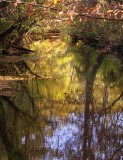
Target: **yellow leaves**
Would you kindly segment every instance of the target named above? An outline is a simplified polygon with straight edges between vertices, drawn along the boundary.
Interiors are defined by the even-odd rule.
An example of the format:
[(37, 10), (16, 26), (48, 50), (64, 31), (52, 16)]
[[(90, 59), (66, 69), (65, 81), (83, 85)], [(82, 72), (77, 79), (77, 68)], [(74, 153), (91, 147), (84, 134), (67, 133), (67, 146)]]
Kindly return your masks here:
[(55, 6), (58, 2), (58, 0), (55, 0), (53, 1), (54, 3)]
[(115, 10), (108, 10), (107, 13), (111, 13)]
[[(56, 5), (58, 2), (58, 0), (53, 0), (53, 4)], [(60, 0), (60, 3), (63, 3), (64, 1), (65, 0)]]

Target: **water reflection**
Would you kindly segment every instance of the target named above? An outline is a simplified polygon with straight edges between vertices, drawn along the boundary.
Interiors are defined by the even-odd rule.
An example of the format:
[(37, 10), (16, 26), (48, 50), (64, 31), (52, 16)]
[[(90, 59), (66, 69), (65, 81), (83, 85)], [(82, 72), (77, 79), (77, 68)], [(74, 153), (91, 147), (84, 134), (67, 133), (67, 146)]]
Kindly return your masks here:
[[(84, 121), (84, 117), (83, 113), (79, 118), (77, 115), (73, 114), (71, 114), (69, 118), (70, 122), (66, 124), (62, 125), (54, 131), (53, 136), (48, 138), (46, 141), (46, 147), (50, 147), (50, 149), (55, 150), (57, 150), (60, 155), (62, 152), (62, 156), (65, 158), (63, 159), (73, 159), (77, 158), (78, 159), (82, 159), (81, 154), (84, 149), (82, 148), (84, 139), (83, 135), (84, 129), (84, 124), (83, 126)], [(111, 117), (109, 117), (109, 115), (106, 118), (98, 117), (98, 120), (94, 121), (90, 120), (90, 127), (91, 131), (89, 136), (88, 137), (89, 142), (88, 147), (88, 157), (92, 159), (105, 159), (103, 160), (110, 158), (113, 152), (113, 150), (111, 150), (111, 148), (115, 150), (115, 144), (117, 147), (118, 143), (120, 146), (122, 143), (122, 138), (118, 137), (120, 138), (117, 137), (117, 133), (116, 135), (112, 133), (115, 129), (118, 130), (115, 127), (111, 128), (112, 124), (113, 123), (108, 121)], [(122, 125), (122, 121), (121, 119), (117, 119), (117, 117), (118, 116), (114, 115), (112, 117), (114, 120), (115, 123), (117, 121), (121, 125), (117, 128), (123, 127)], [(122, 129), (120, 129), (118, 134), (122, 134)], [(105, 122), (106, 123), (108, 122), (108, 126), (105, 126)], [(116, 137), (118, 138), (118, 141), (116, 141)], [(57, 158), (57, 155), (53, 155), (56, 156)], [(67, 154), (71, 153), (70, 154), (70, 155)], [(70, 156), (69, 158), (67, 157)], [(48, 142), (48, 146), (47, 145)]]
[[(112, 65), (117, 66), (117, 74), (112, 74), (112, 68), (110, 67), (110, 60), (108, 61), (104, 56), (99, 57), (96, 51), (94, 57), (89, 56), (92, 50), (88, 50), (87, 54), (74, 56), (73, 55), (74, 50), (71, 51), (66, 44), (58, 41), (53, 44), (48, 41), (41, 43), (36, 53), (39, 57), (37, 62), (34, 58), (37, 55), (32, 56), (33, 58), (28, 60), (26, 58), (26, 65), (30, 68), (31, 72), (26, 67), (24, 72), (26, 77), (20, 80), (12, 76), (11, 81), (4, 80), (5, 85), (0, 89), (2, 90), (0, 98), (0, 139), (1, 137), (0, 146), (0, 158), (4, 160), (6, 159), (13, 160), (75, 160), (73, 159), (82, 160), (112, 160), (114, 159), (123, 160), (123, 139), (122, 141), (123, 133), (123, 112), (122, 105), (123, 107), (122, 94), (122, 75), (121, 70), (122, 66), (119, 60), (115, 59), (114, 65), (111, 60)], [(12, 94), (8, 94), (3, 90), (8, 88), (9, 84), (12, 90), (10, 90)], [(109, 68), (104, 67), (107, 62)], [(116, 78), (109, 78), (109, 74)], [(37, 46), (34, 43), (32, 47)], [(46, 57), (42, 60), (42, 56)], [(41, 53), (41, 47), (43, 51)]]

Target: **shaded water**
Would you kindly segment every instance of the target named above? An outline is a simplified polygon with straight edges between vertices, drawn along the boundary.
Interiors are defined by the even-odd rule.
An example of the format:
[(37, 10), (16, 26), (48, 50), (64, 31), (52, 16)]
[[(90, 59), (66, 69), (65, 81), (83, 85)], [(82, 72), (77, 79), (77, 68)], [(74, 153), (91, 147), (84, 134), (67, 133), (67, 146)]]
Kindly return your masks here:
[[(122, 70), (122, 65), (119, 60), (112, 56), (106, 57), (97, 72), (94, 81), (93, 91), (90, 97), (91, 101), (87, 99), (86, 90), (88, 89), (87, 82), (88, 75), (91, 75), (91, 69), (96, 61), (96, 55), (89, 57), (88, 54), (88, 59), (74, 50), (72, 50), (64, 43), (59, 41), (50, 43), (49, 41), (44, 41), (46, 42), (36, 44), (35, 42), (31, 47), (38, 50), (34, 54), (29, 57), (22, 57), (31, 70), (30, 72), (27, 68), (22, 67), (22, 62), (18, 65), (18, 69), (14, 70), (14, 67), (9, 68), (10, 60), (7, 64), (6, 70), (3, 74), (1, 70), (0, 84), (1, 82), (0, 91), (0, 147), (0, 159), (3, 160), (72, 160), (76, 159), (79, 160), (114, 160), (123, 160), (123, 108), (122, 77), (123, 79)], [(16, 73), (23, 71), (22, 75), (18, 77)], [(89, 102), (89, 107), (87, 111), (84, 107), (88, 107)]]

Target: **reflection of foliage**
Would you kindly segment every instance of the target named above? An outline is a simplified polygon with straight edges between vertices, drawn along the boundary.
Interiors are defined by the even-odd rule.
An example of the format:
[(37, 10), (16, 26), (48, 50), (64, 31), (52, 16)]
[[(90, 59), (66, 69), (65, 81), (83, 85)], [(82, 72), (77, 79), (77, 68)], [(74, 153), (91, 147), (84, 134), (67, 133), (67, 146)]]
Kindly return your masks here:
[(8, 159), (11, 160), (11, 159), (16, 160), (24, 160), (24, 157), (20, 150), (14, 146), (13, 142), (12, 142), (8, 133), (8, 130), (6, 121), (6, 117), (5, 106), (4, 108), (3, 102), (0, 96), (0, 103), (2, 103), (1, 105), (0, 112), (0, 128), (1, 128), (0, 132), (0, 136), (4, 145), (6, 151), (8, 155)]
[[(32, 63), (30, 62), (28, 63), (32, 66), (35, 66), (31, 69), (35, 69), (35, 73), (36, 72), (40, 75), (43, 70), (43, 76), (48, 76), (53, 78), (57, 77), (56, 78), (64, 77), (67, 71), (71, 69), (70, 66), (70, 61), (72, 61), (72, 55), (68, 55), (67, 57), (67, 45), (64, 43), (59, 41), (55, 41), (52, 43), (47, 40), (43, 42), (35, 42), (32, 46), (31, 48), (35, 50), (37, 50), (36, 55), (39, 58), (35, 60), (35, 56), (33, 61), (33, 57), (32, 59)], [(58, 72), (59, 69), (59, 74)], [(58, 74), (60, 75), (57, 75)]]
[(102, 65), (102, 67), (101, 71), (104, 76), (104, 79), (109, 82), (115, 85), (115, 86), (118, 85), (122, 84), (122, 65), (120, 61), (120, 59), (119, 61), (116, 57), (112, 56), (107, 56), (107, 57), (104, 61)]
[[(18, 145), (18, 147), (26, 148), (27, 154), (32, 152), (30, 151), (35, 149), (34, 141), (36, 144), (40, 143), (40, 147), (38, 146), (36, 151), (39, 152), (42, 148), (45, 139), (43, 133), (48, 127), (53, 129), (47, 134), (52, 135), (55, 128), (62, 125), (58, 123), (60, 118), (67, 121), (73, 112), (77, 113), (77, 107), (81, 108), (79, 104), (76, 100), (78, 92), (80, 97), (86, 83), (86, 97), (85, 114), (78, 122), (78, 118), (81, 114), (77, 115), (78, 117), (74, 117), (71, 121), (81, 128), (81, 133), (77, 133), (78, 140), (77, 147), (82, 154), (82, 142), (84, 137), (91, 146), (88, 153), (94, 155), (98, 145), (98, 150), (106, 154), (107, 150), (110, 146), (109, 141), (114, 142), (115, 138), (121, 139), (121, 133), (117, 134), (112, 131), (118, 129), (119, 125), (112, 129), (113, 125), (111, 123), (109, 128), (109, 117), (100, 117), (97, 115), (90, 119), (89, 114), (89, 106), (94, 96), (95, 100), (95, 104), (99, 107), (106, 107), (115, 104), (115, 107), (122, 106), (121, 96), (116, 96), (120, 93), (120, 88), (123, 84), (121, 73), (122, 73), (122, 66), (119, 60), (116, 59), (118, 53), (123, 60), (122, 51), (122, 34), (122, 18), (114, 7), (113, 10), (107, 1), (104, 5), (96, 3), (92, 4), (88, 1), (76, 2), (78, 3), (70, 1), (69, 6), (66, 1), (63, 4), (62, 11), (57, 10), (61, 5), (54, 0), (52, 4), (43, 1), (39, 4), (39, 1), (35, 2), (24, 3), (16, 1), (15, 4), (7, 2), (0, 2), (1, 7), (6, 10), (6, 5), (8, 8), (8, 13), (3, 12), (1, 15), (0, 26), (1, 31), (0, 35), (1, 41), (0, 52), (3, 57), (5, 55), (11, 64), (11, 69), (20, 75), (26, 70), (26, 74), (30, 74), (31, 80), (16, 88), (18, 92), (13, 99), (3, 95), (2, 97), (6, 107), (11, 106), (15, 112), (11, 114), (11, 118), (16, 118), (11, 122), (7, 122), (10, 134), (14, 129), (14, 137), (10, 136), (13, 142)], [(12, 56), (10, 55), (11, 45), (23, 45), (22, 42), (23, 36), (26, 40), (26, 33), (31, 26), (35, 23), (35, 19), (37, 22), (36, 24), (29, 33), (34, 33), (50, 29), (54, 33), (59, 33), (59, 29), (61, 26), (63, 32), (67, 32), (71, 37), (71, 43), (73, 46), (69, 52), (68, 45), (58, 40), (52, 41), (47, 40), (43, 41), (34, 42), (29, 46), (37, 52), (32, 57), (29, 55), (30, 60), (25, 57), (26, 60), (21, 59), (22, 63), (18, 59), (21, 57), (16, 57), (17, 63), (12, 63)], [(27, 117), (37, 116), (37, 109), (35, 112), (35, 106), (38, 106), (41, 113), (37, 123), (37, 128), (35, 128), (33, 123), (23, 126), (23, 120), (21, 120), (16, 123), (19, 114), (24, 115)], [(35, 12), (38, 5), (42, 5), (42, 3), (47, 3), (50, 7), (43, 6), (33, 18), (33, 13)], [(4, 114), (4, 112), (0, 117), (0, 121), (5, 123)], [(120, 141), (115, 143), (115, 152)], [(85, 120), (85, 129), (83, 126), (83, 118), (85, 115)], [(110, 56), (106, 55), (115, 55), (113, 62)], [(7, 109), (5, 114), (10, 115), (9, 109)], [(72, 155), (74, 160), (79, 155)], [(10, 16), (8, 15), (11, 11), (15, 13)], [(96, 158), (99, 158), (104, 155), (99, 154)], [(20, 142), (23, 138), (24, 147)], [(5, 62), (6, 67), (10, 67), (10, 65)], [(115, 84), (114, 90), (110, 87)], [(118, 122), (119, 115), (115, 118)], [(53, 35), (47, 32), (49, 37)], [(100, 64), (102, 68), (98, 71)], [(18, 143), (18, 140), (16, 136), (18, 136), (20, 141)], [(111, 133), (113, 136), (108, 139)], [(108, 21), (111, 17), (113, 21)], [(47, 38), (46, 33), (43, 38)], [(2, 126), (4, 130), (7, 126)], [(9, 126), (14, 126), (11, 130)], [(66, 149), (71, 151), (71, 147)], [(37, 78), (35, 80), (32, 75), (33, 75)], [(91, 140), (90, 133), (93, 135)], [(84, 130), (84, 136), (81, 134)], [(76, 62), (73, 63), (74, 57)], [(1, 61), (5, 60), (1, 57)], [(112, 151), (108, 154), (112, 155)], [(76, 79), (76, 72), (78, 77)], [(60, 23), (64, 21), (66, 23)], [(74, 56), (70, 53), (74, 53)], [(78, 79), (81, 83), (78, 83)], [(43, 28), (39, 29), (44, 25)], [(113, 121), (113, 116), (111, 118)]]
[[(35, 53), (34, 57), (33, 57), (30, 59), (32, 60), (27, 62), (32, 71), (36, 71), (34, 72), (39, 75), (44, 78), (42, 79), (47, 79), (45, 82), (44, 80), (42, 81), (38, 80), (38, 88), (40, 88), (40, 93), (41, 91), (41, 89), (44, 85), (43, 92), (44, 92), (42, 96), (45, 97), (49, 97), (49, 99), (63, 99), (65, 98), (65, 94), (63, 94), (67, 91), (69, 95), (73, 95), (76, 94), (77, 88), (79, 88), (78, 80), (76, 78), (74, 67), (72, 51), (69, 52), (68, 45), (63, 42), (62, 42), (59, 40), (51, 42), (48, 40), (46, 40), (42, 42), (38, 41), (31, 44), (31, 49), (33, 50), (37, 50)], [(37, 56), (38, 58), (38, 59), (36, 58)], [(36, 92), (35, 95), (37, 95)]]
[[(122, 88), (122, 59), (112, 54), (112, 52), (106, 53), (93, 47), (85, 45), (83, 42), (79, 40), (75, 45), (74, 43), (74, 47), (69, 50), (72, 50), (73, 51), (75, 59), (75, 67), (79, 80), (82, 84), (82, 88), (83, 88), (83, 84), (87, 83), (86, 80), (87, 76), (89, 79), (91, 85), (92, 81), (94, 74), (92, 72), (94, 68), (94, 66), (98, 65), (98, 63), (97, 59), (101, 54), (105, 57), (100, 67), (100, 68), (96, 74), (95, 80), (94, 81), (93, 91), (92, 93), (94, 97), (95, 101), (95, 105), (99, 107), (105, 107), (111, 104), (117, 99), (117, 95), (119, 95), (122, 91), (123, 90), (119, 88)], [(117, 100), (116, 106), (120, 105), (121, 107), (122, 102), (120, 99), (118, 102)], [(92, 86), (89, 86), (90, 89)], [(114, 87), (115, 85), (115, 88), (111, 88)], [(115, 89), (115, 93), (114, 91)]]

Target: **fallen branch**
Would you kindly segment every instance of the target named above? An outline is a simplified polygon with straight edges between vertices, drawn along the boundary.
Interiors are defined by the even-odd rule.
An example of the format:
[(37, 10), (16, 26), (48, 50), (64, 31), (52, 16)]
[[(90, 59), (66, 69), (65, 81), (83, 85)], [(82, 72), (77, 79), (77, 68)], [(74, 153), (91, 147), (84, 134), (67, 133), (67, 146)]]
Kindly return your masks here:
[(4, 39), (16, 29), (17, 29), (17, 27), (21, 22), (25, 21), (27, 17), (23, 17), (21, 20), (19, 19), (13, 24), (15, 25), (13, 25), (9, 28), (3, 32), (1, 33), (0, 34), (0, 41), (4, 41), (2, 40)]
[(17, 26), (16, 25), (12, 25), (11, 27), (2, 33), (0, 35), (0, 41), (4, 41), (2, 40), (6, 38), (4, 37), (7, 37), (12, 31), (16, 29)]
[(35, 52), (35, 51), (25, 48), (13, 45), (11, 45), (10, 48), (17, 49), (17, 50), (25, 53), (34, 52)]

